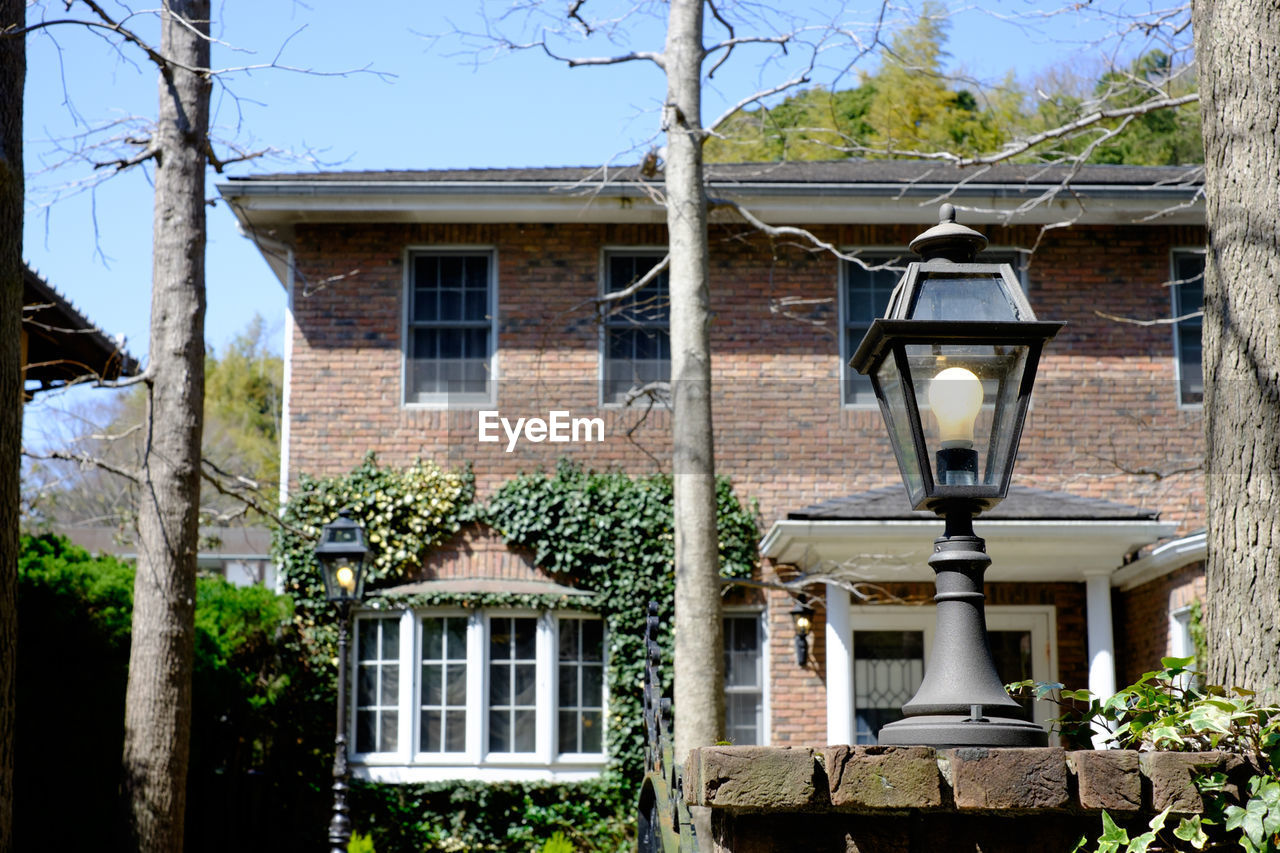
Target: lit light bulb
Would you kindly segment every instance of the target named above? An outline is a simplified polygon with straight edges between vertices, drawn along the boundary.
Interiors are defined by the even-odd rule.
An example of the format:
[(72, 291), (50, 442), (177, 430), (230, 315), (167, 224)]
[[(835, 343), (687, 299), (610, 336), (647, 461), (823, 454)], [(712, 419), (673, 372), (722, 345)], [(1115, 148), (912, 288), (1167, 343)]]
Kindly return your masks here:
[(346, 564), (338, 568), (336, 572), (336, 579), (339, 586), (348, 591), (354, 590), (355, 582), (355, 574), (352, 568)]
[(928, 400), (938, 424), (941, 447), (955, 447), (972, 448), (974, 440), (974, 425), (983, 402), (983, 389), (980, 381), (974, 373), (962, 367), (949, 367), (937, 374), (931, 382), (927, 394)]

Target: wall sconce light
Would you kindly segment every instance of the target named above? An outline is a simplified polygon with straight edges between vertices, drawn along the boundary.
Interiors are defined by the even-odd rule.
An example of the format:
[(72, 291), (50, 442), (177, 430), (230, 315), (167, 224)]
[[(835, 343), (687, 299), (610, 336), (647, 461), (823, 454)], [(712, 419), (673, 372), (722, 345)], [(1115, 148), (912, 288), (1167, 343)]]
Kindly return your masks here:
[(795, 628), (795, 646), (796, 664), (800, 667), (806, 667), (808, 654), (808, 638), (812, 630), (812, 622), (814, 610), (810, 607), (797, 604), (790, 612)]

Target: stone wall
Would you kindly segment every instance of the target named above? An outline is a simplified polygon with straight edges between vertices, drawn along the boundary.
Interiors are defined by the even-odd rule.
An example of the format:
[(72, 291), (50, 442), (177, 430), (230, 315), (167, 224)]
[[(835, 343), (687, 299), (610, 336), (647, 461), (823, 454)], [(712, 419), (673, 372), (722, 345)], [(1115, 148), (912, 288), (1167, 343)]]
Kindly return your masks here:
[(1043, 853), (1071, 852), (1082, 835), (1095, 840), (1101, 833), (1101, 811), (1106, 810), (1118, 824), (1143, 831), (1151, 817), (1167, 807), (1173, 816), (1201, 813), (1205, 806), (1191, 779), (1195, 770), (1223, 769), (1237, 792), (1249, 770), (1238, 757), (1217, 753), (1141, 753), (1129, 751), (1066, 751), (1057, 748), (1017, 749), (827, 746), (814, 748), (712, 747), (693, 750), (684, 766), (685, 803), (711, 809), (711, 839), (699, 841), (700, 853), (780, 853), (787, 851), (858, 853), (998, 853), (1033, 850)]

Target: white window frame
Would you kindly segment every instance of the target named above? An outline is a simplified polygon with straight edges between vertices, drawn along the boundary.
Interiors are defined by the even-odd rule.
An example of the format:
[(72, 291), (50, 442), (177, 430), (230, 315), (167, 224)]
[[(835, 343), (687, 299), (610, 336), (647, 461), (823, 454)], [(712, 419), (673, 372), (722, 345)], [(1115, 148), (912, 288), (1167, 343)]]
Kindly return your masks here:
[[(1179, 408), (1191, 410), (1202, 410), (1204, 401), (1184, 401), (1183, 391), (1182, 358), (1182, 331), (1180, 323), (1172, 323), (1173, 335), (1173, 358), (1177, 400)], [(1169, 262), (1169, 282), (1176, 282), (1180, 280), (1177, 265), (1180, 256), (1198, 255), (1207, 262), (1207, 253), (1205, 247), (1175, 247), (1170, 251)], [(1172, 284), (1168, 287), (1169, 293), (1170, 317), (1180, 317), (1178, 302), (1180, 285)], [(1201, 345), (1203, 353), (1203, 320), (1201, 326)], [(1201, 380), (1203, 397), (1203, 374)], [(1201, 284), (1203, 296), (1203, 274)]]
[[(601, 247), (598, 264), (598, 292), (602, 297), (611, 291), (609, 285), (609, 259), (615, 256), (635, 256), (652, 257), (660, 260), (669, 253), (668, 247), (612, 245)], [(600, 324), (598, 340), (598, 394), (599, 406), (607, 408), (625, 408), (626, 404), (606, 394), (609, 358), (608, 353), (608, 324), (602, 320)], [(667, 327), (669, 336), (670, 326), (669, 312)]]
[[(482, 408), (496, 405), (498, 382), (498, 316), (499, 312), (498, 255), (496, 247), (489, 245), (450, 245), (412, 245), (405, 248), (402, 257), (403, 274), (401, 308), (401, 365), (400, 400), (403, 407), (409, 409)], [(410, 312), (413, 295), (413, 259), (418, 256), (442, 256), (447, 255), (487, 255), (489, 267), (488, 283), (489, 307), (489, 349), (487, 390), (483, 393), (428, 393), (410, 401), (410, 338), (413, 326)]]
[[(839, 392), (841, 407), (855, 411), (876, 410), (879, 404), (874, 399), (865, 403), (850, 401), (847, 396), (848, 382), (856, 373), (849, 364), (860, 342), (848, 339), (848, 270), (850, 262), (841, 259), (839, 263), (837, 280), (838, 326), (840, 357)], [(844, 254), (858, 256), (873, 266), (898, 260), (903, 268), (916, 257), (908, 248), (889, 246), (860, 246), (841, 249)], [(1030, 252), (1019, 248), (995, 245), (984, 250), (983, 254), (988, 259), (993, 255), (1018, 257), (1018, 263), (1012, 266), (1025, 295), (1028, 288), (1027, 268), (1029, 264)]]
[[(560, 619), (602, 619), (598, 614), (577, 610), (535, 610), (501, 607), (469, 612), (461, 608), (440, 607), (397, 611), (360, 611), (354, 620), (399, 619), (399, 708), (396, 752), (355, 752), (357, 632), (350, 647), (352, 688), (348, 704), (348, 740), (353, 773), (359, 778), (382, 782), (421, 782), (447, 780), (506, 781), (573, 781), (597, 777), (607, 764), (609, 697), (607, 683), (609, 665), (607, 625), (604, 632), (604, 670), (605, 674), (602, 752), (556, 754), (558, 713), (556, 683)], [(536, 720), (535, 751), (531, 753), (491, 752), (488, 748), (489, 627), (493, 618), (536, 618)], [(462, 753), (419, 752), (422, 626), (424, 617), (463, 617), (467, 619), (467, 700), (466, 750)]]
[[(771, 666), (769, 621), (767, 617), (767, 611), (763, 606), (753, 605), (727, 605), (722, 608), (722, 618), (752, 616), (756, 618), (760, 645), (759, 650), (761, 661), (761, 692), (760, 741), (759, 746), (768, 746), (771, 742)], [(725, 690), (727, 699), (730, 688), (726, 685)]]
[[(1032, 678), (1037, 681), (1052, 682), (1057, 680), (1058, 666), (1056, 620), (1056, 611), (1052, 605), (987, 605), (985, 609), (987, 629), (997, 631), (1030, 631), (1032, 647)], [(936, 606), (888, 605), (850, 605), (850, 631), (921, 631), (924, 636), (924, 664), (927, 671), (933, 646), (936, 621)], [(1033, 705), (1034, 721), (1047, 729), (1049, 721), (1058, 714), (1055, 706), (1047, 700), (1038, 700)], [(849, 695), (848, 702), (851, 724), (855, 713), (852, 670), (854, 658), (850, 653)], [(849, 647), (852, 652), (853, 644), (850, 636)]]

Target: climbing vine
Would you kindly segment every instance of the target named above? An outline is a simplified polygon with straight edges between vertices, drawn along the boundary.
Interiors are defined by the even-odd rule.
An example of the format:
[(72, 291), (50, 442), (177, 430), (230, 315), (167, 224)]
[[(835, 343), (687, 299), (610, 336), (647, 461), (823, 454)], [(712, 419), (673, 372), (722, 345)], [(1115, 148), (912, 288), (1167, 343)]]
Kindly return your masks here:
[[(502, 485), (483, 505), (475, 502), (471, 474), (447, 472), (428, 462), (400, 470), (381, 467), (372, 454), (347, 477), (303, 478), (284, 511), (284, 527), (275, 542), (287, 589), (295, 598), (300, 629), (313, 641), (313, 661), (325, 667), (332, 658), (334, 637), (312, 551), (321, 527), (346, 506), (364, 527), (373, 550), (373, 570), (366, 583), (367, 607), (386, 610), (443, 606), (554, 609), (570, 606), (599, 613), (606, 625), (608, 648), (608, 765), (601, 779), (575, 785), (362, 785), (358, 794), (378, 850), (521, 849), (560, 831), (597, 849), (613, 849), (632, 820), (643, 769), (644, 732), (642, 711), (643, 631), (647, 601), (656, 600), (667, 634), (661, 638), (668, 661), (674, 596), (674, 541), (671, 479), (662, 475), (633, 477), (617, 472), (599, 472), (562, 462), (554, 471), (523, 474)], [(493, 527), (510, 545), (531, 551), (535, 563), (558, 581), (591, 594), (591, 598), (503, 593), (378, 593), (414, 578), (425, 553), (472, 520)], [(720, 480), (717, 493), (721, 572), (726, 577), (749, 577), (755, 563), (758, 528), (755, 508), (739, 501), (727, 480)], [(511, 804), (501, 810), (465, 807), (490, 800)], [(404, 810), (424, 812), (406, 823)]]

